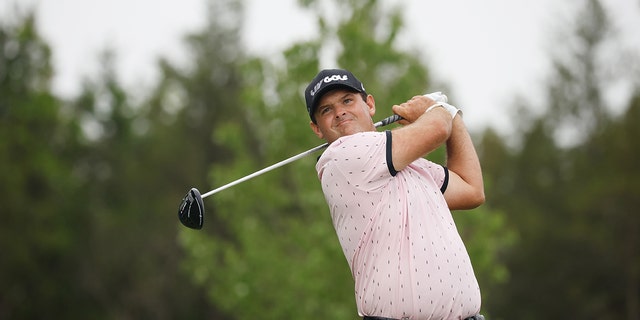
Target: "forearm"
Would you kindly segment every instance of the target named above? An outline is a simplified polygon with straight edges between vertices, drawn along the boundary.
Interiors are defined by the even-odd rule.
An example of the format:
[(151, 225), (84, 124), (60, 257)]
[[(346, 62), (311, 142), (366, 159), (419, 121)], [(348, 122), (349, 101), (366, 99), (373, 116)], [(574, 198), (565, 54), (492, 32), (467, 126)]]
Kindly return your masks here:
[(443, 110), (435, 110), (429, 114), (425, 114), (410, 124), (392, 131), (393, 137), (393, 145), (392, 150), (393, 162), (396, 170), (401, 170), (412, 162), (434, 150), (445, 143), (449, 137), (451, 132), (451, 120), (449, 115)]
[(450, 207), (455, 208), (468, 208), (477, 206), (484, 202), (484, 190), (482, 173), (479, 159), (472, 141), (467, 129), (461, 116), (457, 115), (453, 120), (452, 131), (450, 136), (446, 143), (447, 149), (447, 168), (461, 179), (460, 184), (457, 188), (453, 197), (447, 197), (451, 200)]
[(394, 166), (397, 170), (401, 170), (412, 162), (434, 150), (445, 143), (450, 137), (452, 125), (452, 120), (450, 114), (443, 108), (436, 108), (425, 113), (425, 110), (434, 102), (431, 100), (425, 100), (425, 97), (414, 97), (413, 99), (399, 106), (394, 106), (394, 112), (404, 118), (399, 123), (405, 126), (392, 131), (393, 136), (392, 157)]

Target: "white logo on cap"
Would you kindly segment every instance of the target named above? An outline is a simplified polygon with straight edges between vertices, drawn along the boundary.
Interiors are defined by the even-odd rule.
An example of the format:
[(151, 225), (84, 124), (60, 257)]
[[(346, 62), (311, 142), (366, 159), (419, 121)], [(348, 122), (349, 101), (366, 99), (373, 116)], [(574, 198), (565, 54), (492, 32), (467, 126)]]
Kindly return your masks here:
[(335, 81), (347, 81), (349, 76), (345, 75), (330, 75), (332, 76), (327, 76), (316, 84), (309, 94), (313, 97), (316, 93), (321, 87), (323, 82), (325, 83), (329, 83)]

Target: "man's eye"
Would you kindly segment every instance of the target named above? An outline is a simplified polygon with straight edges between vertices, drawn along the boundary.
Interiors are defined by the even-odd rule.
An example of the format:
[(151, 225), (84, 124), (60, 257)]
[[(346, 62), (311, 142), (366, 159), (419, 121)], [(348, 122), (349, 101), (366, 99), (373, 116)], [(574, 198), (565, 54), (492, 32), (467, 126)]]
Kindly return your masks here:
[(349, 104), (354, 100), (351, 98), (347, 98), (342, 102), (345, 104)]
[(324, 114), (328, 113), (329, 109), (330, 108), (323, 108), (320, 110), (320, 114)]

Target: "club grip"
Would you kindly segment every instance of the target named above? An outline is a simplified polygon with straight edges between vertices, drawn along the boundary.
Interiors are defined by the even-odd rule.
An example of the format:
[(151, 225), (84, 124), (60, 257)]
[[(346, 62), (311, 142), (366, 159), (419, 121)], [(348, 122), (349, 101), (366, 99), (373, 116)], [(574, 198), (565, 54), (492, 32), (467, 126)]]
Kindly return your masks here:
[(394, 114), (394, 115), (388, 117), (376, 123), (375, 122), (375, 127), (386, 126), (402, 119), (403, 118), (398, 115)]

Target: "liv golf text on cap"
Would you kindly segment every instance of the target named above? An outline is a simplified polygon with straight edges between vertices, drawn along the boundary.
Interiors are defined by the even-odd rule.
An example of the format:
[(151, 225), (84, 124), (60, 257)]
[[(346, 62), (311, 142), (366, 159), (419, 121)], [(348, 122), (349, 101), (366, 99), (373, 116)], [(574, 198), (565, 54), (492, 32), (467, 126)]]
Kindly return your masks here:
[(365, 92), (363, 84), (349, 71), (341, 69), (326, 69), (321, 71), (320, 71), (307, 87), (305, 91), (305, 97), (307, 109), (310, 116), (311, 120), (315, 122), (314, 114), (316, 105), (324, 93), (326, 93), (329, 89), (337, 87), (346, 87), (361, 93)]

